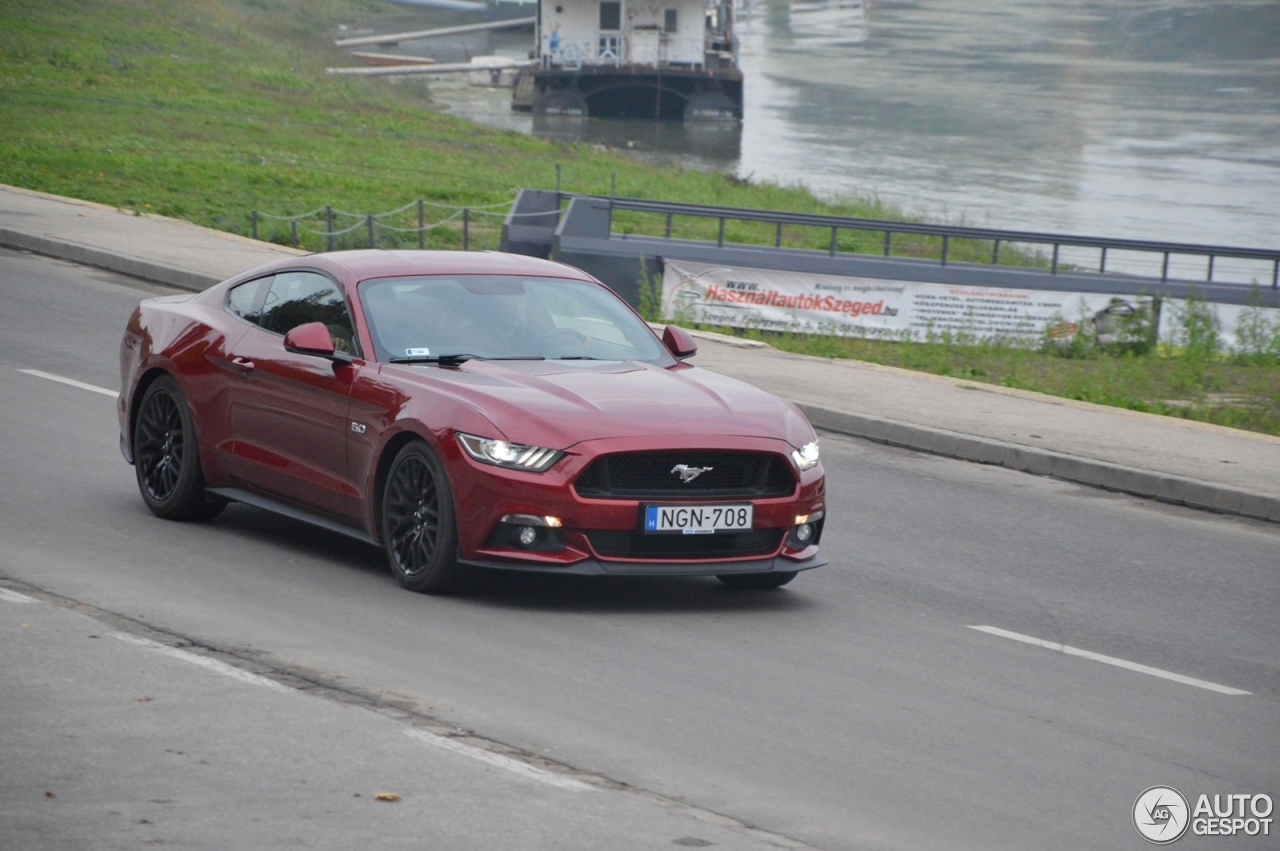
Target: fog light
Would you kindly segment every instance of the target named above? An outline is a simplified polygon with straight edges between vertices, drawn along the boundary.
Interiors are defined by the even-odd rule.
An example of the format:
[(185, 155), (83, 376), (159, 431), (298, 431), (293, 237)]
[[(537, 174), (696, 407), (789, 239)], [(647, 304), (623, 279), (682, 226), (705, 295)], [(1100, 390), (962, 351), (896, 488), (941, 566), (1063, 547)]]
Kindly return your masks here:
[(531, 526), (523, 526), (518, 533), (518, 539), (521, 545), (527, 547), (533, 545), (537, 537), (537, 532), (535, 528)]
[(811, 539), (813, 532), (813, 527), (808, 523), (804, 523), (796, 528), (795, 533), (795, 538), (802, 543), (806, 542)]

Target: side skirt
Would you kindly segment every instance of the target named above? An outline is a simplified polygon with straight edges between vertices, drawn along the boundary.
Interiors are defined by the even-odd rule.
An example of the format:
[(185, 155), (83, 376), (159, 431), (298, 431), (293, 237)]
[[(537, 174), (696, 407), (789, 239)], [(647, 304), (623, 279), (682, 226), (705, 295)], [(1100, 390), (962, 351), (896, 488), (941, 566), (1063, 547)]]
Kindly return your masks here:
[(314, 513), (245, 490), (234, 488), (208, 488), (207, 492), (223, 498), (253, 506), (338, 533), (375, 546), (380, 545), (366, 532), (326, 518)]

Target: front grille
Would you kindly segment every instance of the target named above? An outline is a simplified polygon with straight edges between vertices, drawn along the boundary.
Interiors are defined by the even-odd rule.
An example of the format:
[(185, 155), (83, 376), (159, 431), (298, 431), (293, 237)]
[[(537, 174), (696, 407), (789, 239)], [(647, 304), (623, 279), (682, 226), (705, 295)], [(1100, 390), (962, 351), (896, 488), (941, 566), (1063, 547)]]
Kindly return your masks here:
[[(788, 496), (795, 491), (795, 479), (790, 466), (782, 456), (766, 453), (707, 450), (673, 451), (664, 450), (603, 456), (591, 464), (577, 479), (574, 486), (580, 496), (598, 498), (641, 499), (760, 497)], [(695, 468), (710, 468), (686, 484), (673, 469), (680, 465)]]
[(588, 531), (586, 535), (592, 547), (599, 556), (608, 558), (692, 560), (726, 558), (746, 558), (770, 555), (778, 549), (785, 529), (762, 529), (739, 533), (723, 533), (704, 535), (648, 534), (625, 531)]

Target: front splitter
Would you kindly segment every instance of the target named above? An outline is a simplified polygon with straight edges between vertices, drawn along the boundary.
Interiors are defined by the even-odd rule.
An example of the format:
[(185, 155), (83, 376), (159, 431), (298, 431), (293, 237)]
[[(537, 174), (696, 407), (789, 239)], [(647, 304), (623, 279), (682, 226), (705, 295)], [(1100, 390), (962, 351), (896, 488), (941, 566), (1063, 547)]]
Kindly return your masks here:
[(778, 556), (773, 558), (720, 562), (627, 562), (600, 560), (591, 558), (565, 565), (498, 560), (482, 560), (460, 559), (459, 563), (487, 569), (515, 570), (555, 574), (613, 576), (706, 576), (726, 574), (775, 573), (802, 571), (824, 566), (829, 563), (817, 556), (801, 561), (795, 561)]

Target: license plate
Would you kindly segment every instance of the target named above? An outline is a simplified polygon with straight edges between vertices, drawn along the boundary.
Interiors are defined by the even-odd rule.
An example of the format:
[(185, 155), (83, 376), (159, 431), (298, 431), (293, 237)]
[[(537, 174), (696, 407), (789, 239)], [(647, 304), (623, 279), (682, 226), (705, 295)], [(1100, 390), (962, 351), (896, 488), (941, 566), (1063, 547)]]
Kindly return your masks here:
[(751, 530), (753, 525), (753, 504), (738, 504), (716, 505), (645, 505), (645, 533), (710, 534), (718, 532)]

